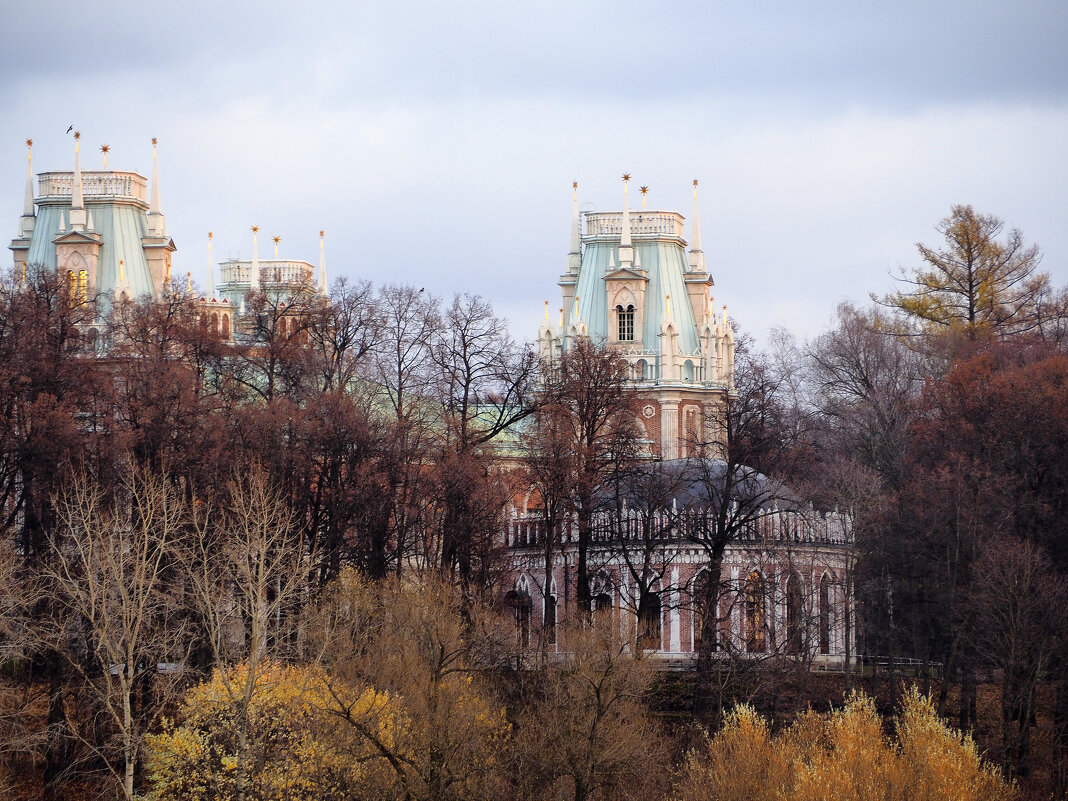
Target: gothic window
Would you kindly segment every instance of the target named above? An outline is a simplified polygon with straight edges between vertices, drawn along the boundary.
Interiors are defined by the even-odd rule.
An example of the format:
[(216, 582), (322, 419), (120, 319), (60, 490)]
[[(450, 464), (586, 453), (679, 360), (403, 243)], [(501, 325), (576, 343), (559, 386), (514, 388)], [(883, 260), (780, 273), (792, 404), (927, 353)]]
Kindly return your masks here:
[[(710, 573), (704, 569), (695, 579), (693, 587), (692, 605), (693, 627), (693, 652), (700, 652), (703, 642), (705, 620), (710, 611), (715, 615), (714, 600), (711, 608), (707, 601), (707, 597), (710, 578)], [(713, 640), (711, 649), (715, 650), (717, 644)]]
[(596, 614), (610, 614), (612, 607), (612, 600), (610, 595), (604, 592), (602, 592), (593, 596), (591, 600), (591, 605), (592, 611)]
[(765, 582), (759, 571), (754, 571), (748, 575), (745, 587), (745, 622), (746, 650), (752, 653), (763, 653), (767, 650), (766, 629)]
[(801, 654), (803, 642), (803, 598), (800, 578), (795, 574), (790, 574), (787, 583), (787, 604), (786, 615), (787, 641), (786, 646), (788, 654)]
[(230, 320), (229, 315), (223, 315), (222, 320), (222, 336), (224, 339), (228, 339), (230, 335)]
[(685, 457), (694, 457), (698, 455), (700, 450), (700, 434), (698, 424), (698, 414), (697, 409), (690, 407), (686, 409), (684, 417), (683, 446), (683, 452)]
[(513, 590), (506, 594), (505, 599), (506, 605), (511, 608), (515, 622), (517, 643), (524, 648), (529, 646), (530, 634), (531, 600), (529, 594), (525, 591), (518, 591)]
[(212, 313), (210, 327), (211, 325), (211, 333), (218, 336), (219, 330), (219, 318), (218, 313)]
[(78, 298), (79, 302), (84, 303), (87, 301), (88, 293), (88, 272), (82, 269), (78, 274)]
[(828, 577), (825, 573), (820, 581), (819, 594), (819, 645), (821, 654), (830, 654), (830, 582)]
[(650, 591), (642, 594), (639, 607), (639, 632), (641, 647), (648, 650), (660, 650), (662, 639), (661, 620), (662, 616), (661, 601), (658, 593)]
[(557, 621), (557, 600), (555, 595), (549, 595), (546, 600), (544, 626), (544, 633), (547, 644), (555, 646), (557, 643), (557, 631), (556, 627)]
[(616, 309), (617, 317), (617, 337), (618, 341), (625, 342), (634, 341), (634, 323), (635, 311), (633, 305), (628, 305), (625, 310), (622, 305), (617, 305)]

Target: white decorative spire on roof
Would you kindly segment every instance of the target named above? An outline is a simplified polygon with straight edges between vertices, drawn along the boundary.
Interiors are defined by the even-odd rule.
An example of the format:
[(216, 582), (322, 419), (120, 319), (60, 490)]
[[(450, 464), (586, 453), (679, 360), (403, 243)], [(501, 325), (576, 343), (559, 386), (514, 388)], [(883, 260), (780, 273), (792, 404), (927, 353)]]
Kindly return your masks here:
[(70, 216), (70, 227), (72, 231), (79, 231), (84, 230), (86, 222), (83, 194), (83, 185), (80, 164), (80, 132), (76, 131), (74, 135), (75, 139), (75, 164), (72, 188), (72, 194)]
[(581, 265), (581, 241), (580, 218), (577, 197), (577, 192), (578, 182), (574, 180), (572, 185), (573, 193), (573, 208), (570, 250), (568, 256), (568, 272), (572, 274), (576, 274), (580, 271)]
[(35, 209), (33, 191), (32, 152), (33, 139), (27, 139), (27, 165), (24, 204), (23, 214), (20, 221), (19, 234), (20, 238), (29, 238), (32, 234), (35, 222)]
[(325, 231), (322, 228), (319, 233), (320, 237), (320, 258), (319, 265), (318, 290), (321, 295), (327, 295), (328, 291), (325, 259), (324, 242)]
[(215, 298), (214, 270), (213, 257), (213, 232), (209, 231), (208, 236), (207, 280), (206, 285), (207, 290), (206, 297), (209, 301)]
[(165, 219), (161, 211), (159, 174), (157, 150), (157, 140), (154, 136), (152, 140), (153, 152), (153, 171), (150, 207), (148, 215), (149, 227), (149, 234), (153, 236), (166, 236), (166, 228)]
[(629, 187), (630, 173), (624, 173), (622, 177), (624, 185), (624, 202), (622, 216), (620, 246), (619, 252), (620, 268), (626, 268), (631, 267), (633, 256), (629, 209)]
[(258, 290), (260, 282), (260, 273), (258, 253), (258, 236), (259, 226), (254, 225), (250, 227), (253, 235), (253, 253), (250, 271), (250, 290)]
[(706, 268), (704, 255), (701, 246), (699, 213), (697, 188), (698, 190), (698, 180), (694, 178), (693, 183), (694, 209), (693, 214), (691, 245), (689, 255), (689, 265), (691, 271), (704, 272)]

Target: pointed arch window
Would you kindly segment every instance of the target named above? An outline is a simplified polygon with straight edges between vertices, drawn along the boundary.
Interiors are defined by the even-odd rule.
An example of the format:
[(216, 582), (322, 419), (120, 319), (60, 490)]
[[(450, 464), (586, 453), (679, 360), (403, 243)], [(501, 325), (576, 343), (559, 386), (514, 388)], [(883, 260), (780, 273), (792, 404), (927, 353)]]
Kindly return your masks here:
[[(695, 579), (693, 587), (692, 607), (693, 625), (693, 652), (700, 652), (704, 641), (704, 631), (707, 617), (710, 613), (715, 617), (715, 599), (709, 600), (707, 596), (709, 592), (710, 574), (708, 570), (702, 570)], [(716, 650), (715, 630), (713, 622), (713, 626), (710, 630), (713, 636), (711, 644), (711, 650)]]
[(640, 601), (639, 622), (639, 635), (642, 648), (648, 650), (660, 650), (662, 642), (662, 611), (660, 594), (651, 590), (642, 594)]
[(830, 654), (831, 627), (830, 622), (830, 583), (829, 578), (825, 573), (821, 579), (819, 589), (819, 645), (821, 654)]
[(748, 576), (745, 587), (745, 598), (746, 650), (752, 653), (764, 653), (767, 649), (766, 627), (765, 582), (759, 571), (753, 571)]
[(550, 595), (546, 598), (545, 611), (545, 616), (543, 628), (547, 644), (554, 646), (557, 644), (557, 600), (555, 595)]
[(629, 305), (625, 308), (621, 305), (617, 305), (616, 309), (617, 317), (617, 341), (626, 342), (634, 341), (634, 330), (635, 310), (633, 305)]
[(530, 622), (532, 602), (529, 593), (524, 589), (509, 591), (505, 597), (505, 604), (512, 609), (515, 622), (517, 644), (524, 648), (529, 646), (530, 640)]
[(790, 574), (787, 583), (787, 613), (786, 617), (787, 637), (787, 652), (791, 654), (800, 654), (803, 646), (803, 597), (800, 578), (795, 574)]

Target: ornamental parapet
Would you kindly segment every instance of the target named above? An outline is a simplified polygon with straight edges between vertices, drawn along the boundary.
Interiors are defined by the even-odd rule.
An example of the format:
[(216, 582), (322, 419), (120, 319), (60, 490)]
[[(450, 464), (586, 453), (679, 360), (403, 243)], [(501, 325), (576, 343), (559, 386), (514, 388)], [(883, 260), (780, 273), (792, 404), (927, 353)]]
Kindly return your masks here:
[[(794, 544), (821, 546), (853, 546), (854, 539), (849, 517), (837, 511), (789, 510), (766, 508), (747, 515), (746, 520), (739, 524), (733, 541), (740, 544), (748, 543), (783, 546)], [(645, 539), (648, 531), (651, 539), (667, 542), (708, 540), (717, 513), (712, 510), (695, 509), (657, 510), (651, 514), (631, 508), (595, 514), (589, 537), (593, 543), (624, 542)], [(535, 513), (513, 516), (507, 523), (505, 546), (515, 549), (545, 546), (546, 529), (544, 518)], [(577, 542), (578, 530), (574, 520), (569, 518), (558, 525), (557, 541), (564, 545)]]
[[(652, 211), (631, 211), (629, 215), (632, 238), (638, 239), (645, 238), (657, 239), (668, 238), (680, 240), (685, 244), (684, 235), (684, 217), (676, 212)], [(619, 239), (622, 232), (622, 211), (618, 212), (585, 212), (586, 231), (582, 241), (591, 241), (601, 239)]]
[[(114, 200), (138, 202), (147, 206), (147, 179), (137, 173), (121, 171), (82, 171), (82, 193), (86, 201), (105, 198)], [(38, 175), (38, 194), (35, 202), (44, 203), (69, 200), (73, 193), (74, 173), (71, 171), (42, 173)]]
[[(258, 260), (259, 280), (271, 284), (301, 285), (314, 283), (314, 266), (307, 262), (284, 260)], [(232, 285), (247, 285), (251, 283), (252, 261), (229, 260), (220, 264), (221, 288)]]

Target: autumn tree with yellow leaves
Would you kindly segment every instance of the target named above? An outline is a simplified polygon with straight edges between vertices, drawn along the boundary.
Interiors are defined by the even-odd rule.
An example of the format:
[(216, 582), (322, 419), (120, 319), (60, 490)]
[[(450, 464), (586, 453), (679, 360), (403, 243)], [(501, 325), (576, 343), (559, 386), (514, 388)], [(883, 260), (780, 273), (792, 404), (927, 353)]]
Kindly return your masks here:
[(949, 216), (940, 221), (936, 229), (945, 239), (945, 247), (935, 248), (919, 243), (917, 247), (924, 264), (903, 272), (898, 278), (908, 289), (883, 296), (881, 303), (904, 313), (907, 319), (927, 330), (944, 331), (961, 330), (972, 338), (984, 329), (999, 333), (1016, 333), (1036, 328), (1041, 323), (1041, 304), (1050, 291), (1049, 275), (1038, 271), (1041, 255), (1037, 245), (1025, 245), (1021, 232), (1015, 228), (999, 241), (1005, 223), (996, 216), (979, 214), (969, 205), (954, 205)]
[(822, 715), (808, 711), (782, 732), (773, 736), (769, 722), (745, 705), (730, 713), (721, 730), (688, 755), (680, 772), (674, 798), (678, 801), (791, 801), (796, 798), (817, 801), (868, 801), (872, 799), (908, 799), (912, 801), (1012, 801), (1017, 790), (981, 757), (973, 741), (942, 724), (928, 699), (914, 689), (905, 696), (893, 739), (884, 734), (883, 722), (870, 698), (854, 694), (842, 710)]

